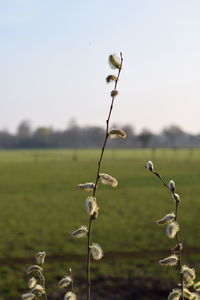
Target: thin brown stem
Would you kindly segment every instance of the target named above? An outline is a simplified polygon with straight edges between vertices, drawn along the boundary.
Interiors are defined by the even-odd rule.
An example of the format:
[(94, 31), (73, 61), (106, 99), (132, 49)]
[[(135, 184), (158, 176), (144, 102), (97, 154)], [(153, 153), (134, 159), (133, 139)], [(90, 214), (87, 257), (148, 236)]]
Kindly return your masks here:
[(74, 288), (73, 277), (72, 270), (70, 267), (69, 271), (71, 279), (71, 289), (73, 293)]
[[(115, 97), (112, 97), (112, 99), (108, 115), (106, 122), (105, 136), (103, 144), (98, 162), (97, 166), (97, 170), (95, 184), (93, 191), (93, 197), (97, 196), (96, 195), (96, 192), (99, 179), (100, 169), (101, 171), (101, 166), (107, 141), (109, 136), (109, 124), (111, 115), (113, 108), (114, 101)], [(90, 267), (91, 264), (90, 259), (90, 247), (91, 243), (92, 225), (92, 221), (94, 221), (94, 220), (93, 216), (90, 216), (89, 221), (88, 229), (87, 242), (87, 285), (88, 289), (87, 290), (87, 300), (90, 300), (91, 290)], [(118, 73), (116, 81), (115, 80), (114, 90), (116, 90), (120, 75), (122, 69), (123, 61), (122, 53), (120, 53), (120, 68), (118, 69)]]
[(90, 216), (88, 229), (88, 233), (87, 248), (87, 282), (88, 286), (87, 293), (87, 299), (90, 300), (91, 288), (90, 270), (91, 261), (90, 252), (91, 237), (92, 229), (92, 216)]
[(42, 265), (41, 278), (43, 289), (44, 287), (44, 299), (47, 300), (48, 300), (46, 290), (45, 277), (44, 276), (43, 263)]
[(160, 174), (154, 171), (152, 171), (153, 174), (157, 176), (166, 188), (169, 189), (168, 186), (164, 181)]
[[(181, 291), (181, 299), (184, 300), (183, 289), (184, 285), (183, 282), (182, 265), (181, 247), (180, 244), (181, 246), (179, 239), (179, 235), (177, 232), (175, 236), (177, 244), (178, 262), (180, 273)], [(175, 200), (175, 221), (178, 222), (178, 214), (179, 202), (175, 196), (175, 192), (172, 192), (173, 195)], [(155, 176), (159, 178), (159, 179), (166, 188), (171, 192), (170, 188), (169, 187), (165, 182), (162, 177), (159, 173), (152, 170), (151, 171)]]
[[(182, 299), (184, 300), (183, 289), (184, 288), (183, 283), (182, 265), (181, 249), (180, 248), (179, 234), (177, 232), (176, 235), (176, 240), (178, 247), (178, 254), (179, 262), (180, 278), (181, 285)], [(178, 213), (179, 203), (176, 199), (175, 204), (175, 221), (178, 222)], [(173, 194), (174, 196), (174, 193)]]

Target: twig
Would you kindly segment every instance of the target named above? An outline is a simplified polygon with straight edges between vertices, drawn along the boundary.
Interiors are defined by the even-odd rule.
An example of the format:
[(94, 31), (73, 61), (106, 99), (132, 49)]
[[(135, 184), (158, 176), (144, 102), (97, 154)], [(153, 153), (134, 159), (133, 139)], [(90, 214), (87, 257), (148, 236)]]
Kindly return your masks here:
[[(151, 172), (152, 173), (161, 181), (164, 186), (165, 187), (171, 192), (175, 201), (175, 221), (178, 222), (178, 210), (180, 201), (175, 192), (175, 191), (176, 190), (172, 191), (163, 179), (161, 175), (157, 172), (154, 171), (152, 167), (148, 168)], [(184, 300), (183, 290), (184, 286), (183, 282), (182, 265), (182, 256), (181, 258), (182, 243), (180, 243), (179, 239), (179, 235), (177, 231), (175, 238), (176, 238), (177, 246), (178, 260), (179, 270), (180, 268), (180, 273), (181, 291), (181, 299)]]
[[(105, 149), (107, 141), (109, 134), (109, 124), (111, 115), (113, 108), (114, 101), (115, 97), (112, 97), (112, 99), (109, 112), (108, 117), (106, 121), (105, 137), (101, 151), (100, 157), (97, 165), (97, 169), (95, 185), (93, 191), (93, 197), (95, 197), (96, 193), (97, 185), (99, 180), (99, 176), (101, 168), (101, 165)], [(91, 266), (90, 257), (90, 247), (91, 241), (92, 225), (92, 221), (94, 221), (95, 220), (93, 216), (91, 215), (89, 219), (88, 231), (87, 240), (87, 283), (88, 287), (87, 292), (87, 300), (90, 300), (91, 281), (90, 276), (90, 264)], [(120, 74), (121, 72), (123, 61), (122, 53), (120, 53), (120, 68), (118, 69), (118, 73), (117, 78), (115, 81), (114, 90), (116, 90), (119, 79)]]

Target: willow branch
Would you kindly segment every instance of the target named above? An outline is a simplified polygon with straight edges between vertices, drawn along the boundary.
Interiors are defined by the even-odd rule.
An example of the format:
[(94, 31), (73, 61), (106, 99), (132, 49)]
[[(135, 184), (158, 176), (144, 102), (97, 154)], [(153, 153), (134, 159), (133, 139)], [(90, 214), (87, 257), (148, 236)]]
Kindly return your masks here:
[[(109, 135), (109, 125), (111, 114), (113, 109), (114, 101), (115, 97), (112, 97), (111, 103), (107, 119), (106, 118), (106, 123), (105, 136), (104, 140), (99, 159), (97, 165), (97, 169), (96, 176), (95, 185), (93, 189), (93, 197), (97, 196), (96, 195), (96, 192), (99, 179), (99, 176), (101, 168), (103, 158), (106, 145)], [(90, 248), (91, 240), (92, 226), (92, 222), (94, 219), (95, 218), (91, 215), (89, 219), (88, 229), (87, 242), (87, 287), (88, 285), (87, 294), (87, 300), (90, 300), (91, 279), (90, 278), (90, 263), (91, 265), (90, 258)], [(123, 61), (122, 53), (120, 53), (120, 68), (118, 69), (118, 73), (117, 77), (115, 81), (114, 90), (116, 90), (118, 83), (120, 75), (122, 69)]]
[[(182, 259), (181, 252), (182, 244), (180, 243), (179, 236), (178, 231), (175, 236), (177, 244), (178, 262), (180, 273), (181, 291), (181, 299), (184, 300), (183, 290), (184, 286), (183, 282), (182, 265)], [(161, 175), (157, 172), (156, 172), (152, 169), (150, 169), (151, 173), (153, 173), (161, 182), (164, 186), (165, 187), (171, 192), (175, 201), (175, 221), (178, 222), (178, 215), (179, 201), (176, 196), (175, 191), (172, 192), (169, 187), (163, 179)]]

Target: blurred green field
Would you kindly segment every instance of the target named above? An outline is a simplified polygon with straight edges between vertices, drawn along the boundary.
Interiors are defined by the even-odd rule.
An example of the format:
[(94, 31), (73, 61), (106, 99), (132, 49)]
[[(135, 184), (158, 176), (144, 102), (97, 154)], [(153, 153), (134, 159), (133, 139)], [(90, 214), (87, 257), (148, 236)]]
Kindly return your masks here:
[[(72, 264), (76, 276), (80, 277), (84, 275), (86, 239), (73, 240), (69, 235), (80, 225), (87, 225), (88, 219), (85, 207), (85, 200), (90, 193), (77, 190), (77, 184), (94, 181), (99, 154), (98, 150), (46, 150), (44, 151), (0, 151), (0, 209), (1, 213), (0, 224), (0, 260), (1, 264), (0, 281), (1, 299), (14, 299), (18, 293), (26, 290), (26, 280), (25, 271), (30, 262), (34, 263), (33, 257), (36, 252), (45, 250), (47, 254), (47, 270), (49, 283), (54, 282), (55, 286), (51, 284), (51, 288), (56, 288), (56, 282)], [(101, 245), (105, 253), (104, 259), (92, 265), (94, 278), (101, 276), (153, 276), (174, 277), (173, 270), (164, 269), (157, 264), (158, 260), (169, 253), (168, 249), (174, 246), (174, 241), (167, 238), (165, 234), (165, 228), (157, 226), (155, 222), (165, 214), (174, 210), (174, 204), (170, 194), (153, 175), (143, 167), (149, 159), (153, 160), (155, 167), (163, 176), (166, 181), (172, 179), (176, 182), (177, 190), (181, 197), (180, 216), (181, 238), (184, 242), (184, 248), (185, 258), (195, 265), (199, 265), (200, 241), (199, 219), (200, 205), (200, 149), (190, 149), (168, 150), (161, 150), (107, 150), (101, 171), (107, 173), (118, 179), (119, 186), (115, 189), (99, 184), (97, 198), (100, 209), (99, 217), (93, 228), (93, 240)]]

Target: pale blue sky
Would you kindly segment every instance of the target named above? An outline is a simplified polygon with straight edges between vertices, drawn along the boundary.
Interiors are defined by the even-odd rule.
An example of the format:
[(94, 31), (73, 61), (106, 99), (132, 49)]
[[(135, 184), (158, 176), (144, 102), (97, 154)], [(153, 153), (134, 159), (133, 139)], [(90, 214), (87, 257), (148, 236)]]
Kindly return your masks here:
[(113, 113), (112, 120), (120, 124), (131, 123), (138, 133), (143, 127), (148, 127), (155, 132), (170, 124), (180, 125), (184, 130), (195, 133), (200, 132), (200, 0), (194, 0), (55, 0), (0, 0), (0, 37), (1, 41), (0, 52), (0, 129), (5, 128), (13, 131), (22, 119), (32, 120), (33, 127), (40, 125), (51, 125), (55, 128), (65, 128), (73, 116), (79, 125), (104, 125), (108, 110), (110, 101), (109, 95), (111, 87), (107, 86), (104, 79), (111, 72), (107, 62), (107, 57), (110, 53), (122, 51), (124, 58), (124, 67), (119, 86), (119, 93)]

